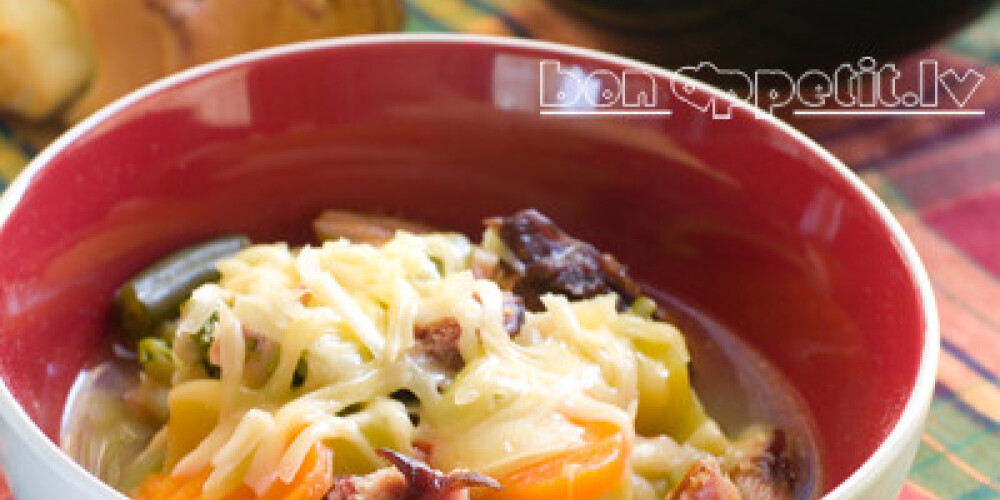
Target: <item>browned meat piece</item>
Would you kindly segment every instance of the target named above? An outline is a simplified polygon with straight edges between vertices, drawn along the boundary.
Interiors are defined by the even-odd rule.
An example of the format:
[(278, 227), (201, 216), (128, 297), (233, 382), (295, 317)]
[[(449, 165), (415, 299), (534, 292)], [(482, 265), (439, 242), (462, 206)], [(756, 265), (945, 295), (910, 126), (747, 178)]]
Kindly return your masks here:
[(495, 480), (482, 474), (466, 470), (457, 470), (447, 474), (433, 468), (421, 461), (388, 449), (382, 449), (377, 452), (396, 467), (405, 477), (407, 488), (407, 499), (418, 500), (432, 500), (452, 498), (451, 494), (465, 491), (469, 488), (480, 487), (484, 488), (501, 489), (500, 484)]
[(742, 500), (790, 500), (793, 498), (790, 492), (773, 483), (769, 482), (759, 475), (743, 473), (737, 473), (734, 478), (735, 484), (741, 495)]
[(444, 318), (428, 324), (415, 326), (414, 332), (416, 343), (414, 352), (418, 358), (426, 358), (438, 364), (442, 368), (452, 371), (458, 371), (465, 365), (459, 350), (459, 340), (462, 332), (460, 324), (453, 318)]
[(477, 487), (500, 488), (499, 483), (484, 475), (469, 471), (456, 471), (446, 474), (418, 460), (390, 450), (382, 449), (377, 452), (395, 467), (385, 468), (364, 476), (344, 476), (336, 478), (332, 488), (324, 500), (468, 500), (468, 489)]
[(609, 254), (603, 254), (591, 245), (569, 236), (546, 217), (534, 209), (526, 209), (507, 217), (488, 218), (484, 223), (493, 230), (518, 261), (514, 266), (516, 272), (513, 291), (523, 297), (529, 310), (537, 311), (542, 309), (540, 297), (546, 293), (562, 294), (572, 299), (588, 298), (613, 291), (619, 293), (621, 309), (628, 307), (641, 293), (639, 287), (627, 274), (627, 269)]
[(403, 474), (394, 468), (384, 468), (364, 476), (339, 476), (335, 478), (332, 488), (326, 495), (325, 500), (391, 500), (406, 499), (407, 486)]
[(337, 210), (325, 210), (312, 224), (319, 241), (335, 240), (341, 238), (345, 238), (354, 243), (366, 243), (377, 246), (384, 244), (393, 238), (397, 230), (402, 230), (413, 233), (424, 233), (434, 231), (431, 227), (415, 222), (394, 217)]
[(732, 472), (734, 483), (742, 495), (743, 500), (790, 500), (794, 498), (794, 493), (799, 477), (796, 461), (792, 456), (792, 452), (785, 431), (777, 429), (768, 444), (759, 454), (748, 461), (737, 465), (736, 470)]
[(703, 459), (694, 463), (681, 480), (666, 496), (666, 500), (741, 500), (740, 492), (730, 479), (723, 473), (715, 459)]
[[(415, 326), (414, 333), (416, 344), (413, 351), (416, 357), (430, 360), (442, 368), (449, 371), (459, 371), (465, 364), (459, 349), (459, 342), (462, 331), (460, 324), (453, 318), (442, 318), (431, 323)], [(503, 299), (503, 318), (505, 330), (513, 337), (519, 332), (524, 320), (524, 306), (521, 298), (509, 292), (505, 292)]]

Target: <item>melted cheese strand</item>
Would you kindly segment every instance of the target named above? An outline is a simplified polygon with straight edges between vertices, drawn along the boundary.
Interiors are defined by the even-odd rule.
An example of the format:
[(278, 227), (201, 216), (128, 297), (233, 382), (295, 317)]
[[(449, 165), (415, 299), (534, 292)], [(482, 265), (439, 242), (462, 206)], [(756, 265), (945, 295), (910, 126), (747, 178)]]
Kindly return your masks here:
[[(434, 465), (445, 470), (460, 467), (498, 475), (582, 444), (583, 429), (574, 422), (602, 420), (618, 427), (631, 445), (639, 400), (653, 387), (657, 401), (672, 401), (667, 377), (687, 364), (688, 354), (680, 333), (672, 326), (617, 312), (615, 295), (575, 301), (552, 295), (543, 298), (544, 311), (527, 314), (519, 333), (514, 338), (504, 325), (504, 292), (495, 281), (475, 278), (470, 269), (472, 246), (462, 237), (448, 234), (416, 235), (401, 233), (381, 248), (341, 241), (293, 250), (284, 245), (258, 245), (220, 263), (221, 281), (195, 290), (179, 322), (173, 351), (182, 364), (170, 393), (171, 418), (202, 408), (218, 414), (215, 426), (174, 422), (166, 442), (190, 443), (171, 472), (180, 476), (212, 469), (203, 493), (216, 498), (243, 483), (261, 495), (277, 481), (292, 481), (312, 446), (322, 441), (337, 451), (337, 470), (369, 472), (384, 465), (374, 451), (382, 445), (413, 453), (415, 440), (434, 445)], [(435, 364), (415, 337), (415, 328), (445, 319), (455, 320), (461, 331), (454, 341), (465, 367), (455, 372)], [(218, 319), (212, 341), (221, 374), (220, 381), (205, 380), (204, 362), (189, 352), (195, 335), (216, 314)], [(653, 484), (641, 475), (626, 479), (612, 498), (648, 497)], [(665, 407), (664, 411), (693, 412), (701, 429), (716, 429), (696, 408)], [(406, 405), (391, 397), (402, 392), (417, 396)], [(301, 386), (292, 384), (298, 367), (305, 367)], [(250, 384), (251, 373), (265, 373), (266, 379)], [(260, 356), (256, 371), (249, 368), (251, 356)], [(419, 416), (419, 428), (410, 421), (409, 411)]]
[(333, 276), (321, 269), (319, 249), (305, 248), (300, 251), (298, 259), (298, 270), (304, 284), (321, 300), (343, 316), (353, 331), (373, 356), (378, 357), (385, 348), (385, 339), (368, 316), (364, 313), (356, 301), (347, 294)]

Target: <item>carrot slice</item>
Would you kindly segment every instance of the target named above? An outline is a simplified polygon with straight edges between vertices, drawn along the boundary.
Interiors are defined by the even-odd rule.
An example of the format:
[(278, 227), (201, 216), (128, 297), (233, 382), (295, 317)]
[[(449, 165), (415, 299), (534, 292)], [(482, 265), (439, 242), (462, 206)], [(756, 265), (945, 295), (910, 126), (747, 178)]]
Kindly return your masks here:
[(626, 435), (615, 425), (605, 422), (574, 422), (584, 429), (584, 444), (515, 470), (498, 479), (504, 489), (496, 491), (482, 491), (482, 498), (492, 500), (593, 500), (614, 488), (623, 480), (629, 454), (630, 442)]
[[(277, 481), (262, 495), (258, 497), (251, 488), (242, 485), (231, 492), (216, 500), (321, 500), (333, 486), (333, 454), (329, 448), (318, 443), (306, 456), (300, 469), (290, 483)], [(144, 479), (133, 499), (138, 500), (206, 500), (202, 493), (204, 484), (211, 471), (204, 471), (192, 476), (178, 477), (162, 474), (155, 474)]]
[(289, 484), (277, 480), (259, 500), (320, 500), (329, 492), (333, 485), (333, 453), (329, 448), (318, 443), (307, 455), (297, 474)]

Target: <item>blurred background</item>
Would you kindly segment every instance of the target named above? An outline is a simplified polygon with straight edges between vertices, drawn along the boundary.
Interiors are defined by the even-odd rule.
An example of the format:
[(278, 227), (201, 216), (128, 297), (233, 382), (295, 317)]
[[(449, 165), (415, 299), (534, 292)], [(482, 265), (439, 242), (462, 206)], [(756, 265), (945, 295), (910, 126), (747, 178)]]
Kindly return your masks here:
[[(810, 68), (829, 72), (842, 63), (856, 64), (863, 56), (898, 65), (908, 85), (937, 85), (936, 78), (916, 72), (921, 60), (936, 60), (941, 70), (954, 69), (953, 83), (964, 86), (969, 101), (952, 107), (982, 112), (960, 116), (879, 115), (825, 116), (781, 115), (846, 162), (880, 195), (911, 235), (931, 274), (942, 316), (943, 350), (936, 396), (918, 457), (901, 498), (908, 500), (986, 500), (1000, 497), (1000, 145), (1000, 7), (988, 0), (911, 1), (907, 0), (119, 0), (0, 0), (0, 190), (35, 154), (61, 132), (114, 99), (146, 83), (189, 66), (257, 48), (301, 40), (375, 32), (463, 32), (540, 39), (605, 50), (674, 69), (708, 60), (723, 69), (780, 69), (796, 75)], [(977, 83), (965, 77), (970, 70), (984, 77)]]

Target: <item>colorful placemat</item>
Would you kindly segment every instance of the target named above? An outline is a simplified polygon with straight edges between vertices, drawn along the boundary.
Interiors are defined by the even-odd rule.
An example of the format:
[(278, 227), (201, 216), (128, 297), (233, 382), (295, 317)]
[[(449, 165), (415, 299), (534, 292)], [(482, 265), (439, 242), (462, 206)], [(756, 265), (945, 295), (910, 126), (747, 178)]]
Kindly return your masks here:
[[(939, 305), (942, 325), (942, 351), (937, 387), (926, 431), (908, 482), (899, 498), (907, 500), (979, 500), (1000, 499), (1000, 262), (1000, 9), (996, 9), (972, 26), (939, 45), (913, 57), (933, 57), (947, 67), (975, 67), (988, 76), (968, 106), (986, 110), (985, 115), (969, 119), (889, 117), (839, 120), (834, 127), (807, 121), (792, 121), (855, 169), (891, 208), (912, 238), (929, 271)], [(593, 47), (592, 29), (537, 0), (407, 0), (408, 31), (457, 31), (531, 37)], [(0, 121), (0, 178), (7, 181), (48, 137), (48, 131)]]

